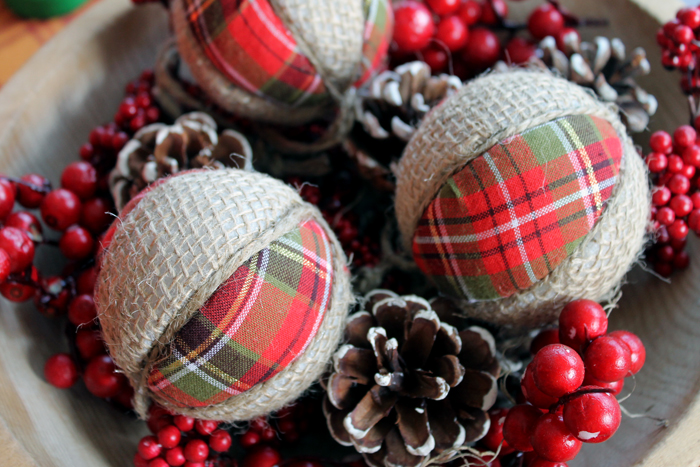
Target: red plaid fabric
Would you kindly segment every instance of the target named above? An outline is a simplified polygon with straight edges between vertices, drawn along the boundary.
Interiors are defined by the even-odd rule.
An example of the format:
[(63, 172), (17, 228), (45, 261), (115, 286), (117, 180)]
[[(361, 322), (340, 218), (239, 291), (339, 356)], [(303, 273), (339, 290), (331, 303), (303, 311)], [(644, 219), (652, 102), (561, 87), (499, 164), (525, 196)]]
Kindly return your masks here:
[(573, 252), (601, 216), (615, 185), (623, 152), (622, 144), (613, 127), (605, 120), (587, 116), (569, 116), (542, 125), (503, 141), (472, 161), (467, 166), (450, 178), (427, 208), (419, 222), (413, 241), (414, 258), (421, 269), (432, 278), (443, 292), (458, 297), (477, 300), (499, 299), (528, 288), (546, 276)]
[[(293, 36), (275, 13), (268, 0), (185, 0), (187, 18), (194, 35), (215, 67), (237, 86), (259, 96), (290, 106), (316, 106), (328, 100), (330, 95), (320, 75), (306, 56), (301, 53)], [(389, 0), (364, 0), (367, 18), (362, 76), (365, 80), (384, 64), (393, 28), (393, 17)]]
[(317, 332), (330, 303), (332, 280), (332, 260), (329, 239), (322, 227), (315, 221), (307, 221), (297, 229), (285, 235), (252, 257), (235, 272), (176, 335), (170, 346), (170, 355), (155, 365), (148, 380), (150, 390), (177, 406), (199, 407), (220, 403), (265, 381), (281, 371), (303, 353)]

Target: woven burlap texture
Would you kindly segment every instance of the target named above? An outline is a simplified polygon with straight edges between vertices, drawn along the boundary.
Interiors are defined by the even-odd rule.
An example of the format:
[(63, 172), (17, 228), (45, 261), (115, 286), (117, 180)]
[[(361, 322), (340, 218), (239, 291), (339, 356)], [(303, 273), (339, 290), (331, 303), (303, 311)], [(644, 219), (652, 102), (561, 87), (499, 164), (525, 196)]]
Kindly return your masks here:
[[(95, 295), (99, 318), (110, 354), (135, 388), (135, 410), (144, 418), (151, 399), (176, 412), (199, 418), (233, 422), (258, 417), (279, 409), (296, 399), (322, 374), (341, 338), (348, 309), (353, 299), (343, 250), (318, 210), (302, 200), (294, 190), (281, 182), (261, 174), (233, 169), (186, 173), (173, 178), (149, 192), (121, 222), (103, 258)], [(220, 404), (199, 408), (184, 409), (173, 406), (150, 391), (147, 386), (147, 378), (155, 362), (164, 357), (175, 334), (199, 309), (212, 294), (249, 258), (308, 219), (314, 219), (324, 227), (330, 238), (333, 258), (334, 279), (330, 306), (317, 333), (303, 354), (274, 377)]]
[(623, 142), (624, 152), (618, 181), (604, 212), (596, 225), (572, 254), (549, 275), (528, 289), (507, 298), (491, 301), (475, 302), (461, 301), (460, 306), (467, 315), (498, 324), (518, 326), (538, 326), (554, 321), (563, 305), (572, 299), (585, 298), (601, 301), (612, 298), (628, 270), (637, 259), (644, 245), (647, 222), (650, 214), (650, 193), (645, 166), (618, 116), (616, 107), (603, 103), (583, 88), (543, 71), (514, 69), (507, 72), (488, 74), (476, 79), (430, 113), (410, 141), (397, 167), (396, 213), (405, 249), (410, 249), (416, 225), (428, 205), (445, 182), (469, 161), (478, 156), (500, 141), (536, 126), (569, 115), (590, 115), (605, 119), (611, 123)]

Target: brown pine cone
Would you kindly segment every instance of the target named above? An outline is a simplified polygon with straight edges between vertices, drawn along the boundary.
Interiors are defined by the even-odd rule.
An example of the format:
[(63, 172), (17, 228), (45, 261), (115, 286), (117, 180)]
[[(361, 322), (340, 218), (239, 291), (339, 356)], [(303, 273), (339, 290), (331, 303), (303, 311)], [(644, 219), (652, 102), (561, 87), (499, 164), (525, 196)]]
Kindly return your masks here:
[(346, 342), (334, 355), (334, 371), (326, 382), (327, 397), (324, 401), (324, 411), (331, 434), (341, 444), (354, 447), (363, 455), (370, 466), (381, 467), (418, 466), (438, 455), (448, 456), (463, 445), (482, 439), (491, 424), (487, 412), (495, 402), (497, 394), (496, 380), (501, 369), (495, 355), (495, 344), (492, 335), (484, 328), (472, 327), (461, 331), (441, 321), (429, 302), (416, 296), (399, 296), (387, 290), (375, 290), (366, 296), (365, 311), (357, 312), (349, 318), (346, 330)]
[(127, 143), (118, 155), (117, 162), (109, 177), (109, 186), (115, 201), (116, 208), (119, 212), (126, 204), (132, 198), (152, 182), (187, 169), (236, 167), (241, 168), (251, 168), (252, 150), (245, 136), (233, 130), (224, 130), (221, 134), (217, 134), (217, 125), (210, 116), (202, 112), (192, 112), (179, 117), (172, 126), (159, 123), (146, 126), (136, 133), (133, 139)]

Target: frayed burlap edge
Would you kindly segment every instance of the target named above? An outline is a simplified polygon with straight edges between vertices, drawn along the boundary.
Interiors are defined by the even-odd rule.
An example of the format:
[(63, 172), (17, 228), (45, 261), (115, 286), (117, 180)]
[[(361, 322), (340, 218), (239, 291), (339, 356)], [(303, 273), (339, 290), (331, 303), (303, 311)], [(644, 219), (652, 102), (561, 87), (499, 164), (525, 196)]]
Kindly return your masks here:
[(404, 245), (409, 251), (418, 220), (444, 183), (467, 163), (500, 141), (536, 126), (568, 115), (588, 115), (600, 117), (611, 123), (623, 142), (624, 154), (618, 182), (598, 223), (573, 253), (548, 276), (531, 287), (510, 297), (493, 301), (472, 302), (465, 300), (458, 301), (466, 315), (501, 325), (537, 327), (555, 320), (563, 304), (577, 297), (603, 301), (613, 296), (627, 271), (638, 258), (643, 248), (650, 209), (650, 192), (645, 167), (617, 114), (617, 108), (613, 105), (602, 103), (585, 89), (544, 71), (516, 69), (506, 72), (488, 74), (473, 81), (429, 114), (408, 145), (397, 167), (396, 211)]
[[(134, 405), (140, 416), (145, 418), (151, 398), (176, 412), (201, 418), (230, 421), (246, 420), (278, 409), (299, 397), (326, 369), (326, 365), (340, 340), (352, 296), (345, 256), (341, 246), (317, 208), (301, 200), (296, 192), (280, 182), (265, 176), (236, 170), (226, 170), (194, 175), (182, 175), (154, 189), (123, 219), (103, 260), (103, 269), (97, 281), (96, 302), (106, 341), (112, 357), (130, 381), (135, 390)], [(199, 309), (224, 281), (228, 279), (247, 259), (309, 218), (318, 221), (328, 234), (333, 256), (334, 279), (330, 305), (316, 335), (304, 353), (278, 375), (240, 395), (234, 396), (223, 403), (208, 407), (185, 409), (176, 406), (152, 393), (147, 386), (147, 378), (153, 365), (166, 355), (174, 335)], [(139, 224), (148, 225), (156, 212), (145, 212), (145, 204), (156, 203), (168, 194), (165, 190), (173, 181), (199, 187), (198, 183), (189, 182), (186, 177), (213, 176), (212, 189), (216, 190), (216, 181), (228, 174), (249, 183), (269, 183), (264, 192), (274, 192), (271, 198), (289, 200), (277, 211), (276, 219), (264, 219), (266, 227), (261, 227), (260, 218), (251, 218), (243, 212), (246, 233), (236, 241), (240, 244), (225, 258), (203, 265), (193, 257), (190, 263), (173, 262), (167, 257), (173, 253), (169, 247), (163, 258), (159, 252), (146, 260), (138, 258), (133, 261), (143, 268), (130, 267), (128, 258), (133, 255), (129, 235), (137, 235)], [(132, 277), (135, 270), (153, 271), (160, 266), (150, 263), (167, 263), (170, 271), (174, 268), (177, 277), (185, 277), (185, 284), (192, 273), (187, 265), (207, 269), (200, 282), (192, 284), (192, 288), (175, 297), (158, 297), (152, 288), (144, 288), (151, 297), (138, 297), (126, 290), (146, 282), (146, 277)], [(199, 219), (201, 224), (219, 219)], [(186, 199), (181, 199), (183, 210), (187, 209)], [(171, 311), (170, 303), (181, 304)], [(118, 255), (119, 245), (126, 245)], [(197, 244), (198, 239), (186, 239)]]

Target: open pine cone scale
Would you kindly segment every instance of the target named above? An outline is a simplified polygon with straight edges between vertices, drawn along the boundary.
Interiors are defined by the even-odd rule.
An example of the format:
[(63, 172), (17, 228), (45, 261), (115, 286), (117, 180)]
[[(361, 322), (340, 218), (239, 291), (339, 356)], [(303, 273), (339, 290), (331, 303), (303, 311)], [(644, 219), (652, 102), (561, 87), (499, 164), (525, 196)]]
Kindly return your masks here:
[(486, 412), (495, 402), (497, 391), (496, 379), (500, 370), (496, 357), (493, 338), (484, 328), (472, 327), (461, 332), (441, 320), (426, 300), (415, 296), (398, 296), (390, 291), (376, 290), (368, 295), (365, 307), (372, 312), (360, 311), (349, 318), (346, 329), (346, 343), (334, 355), (334, 370), (326, 383), (327, 393), (324, 410), (331, 433), (340, 444), (353, 446), (364, 455), (370, 465), (383, 467), (418, 466), (435, 456), (479, 439), (488, 431), (490, 422)]

